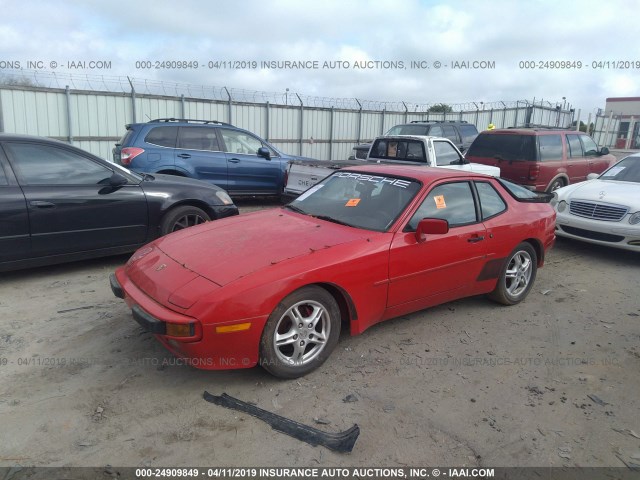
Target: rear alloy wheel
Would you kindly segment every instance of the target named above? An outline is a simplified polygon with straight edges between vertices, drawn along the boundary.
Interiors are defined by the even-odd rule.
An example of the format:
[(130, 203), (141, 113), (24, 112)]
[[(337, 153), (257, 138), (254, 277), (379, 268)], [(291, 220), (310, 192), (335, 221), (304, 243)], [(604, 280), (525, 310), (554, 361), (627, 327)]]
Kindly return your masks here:
[(329, 356), (336, 345), (339, 337), (341, 321), (340, 309), (336, 301), (329, 292), (319, 286), (307, 286), (287, 296), (271, 314), (265, 326), (260, 343), (260, 365), (275, 376), (282, 378), (295, 378), (305, 375), (320, 366)]
[(565, 186), (565, 182), (563, 178), (558, 178), (554, 180), (553, 180), (551, 184), (549, 186), (547, 190), (548, 193), (551, 193)]
[(533, 285), (536, 277), (537, 269), (537, 256), (535, 251), (531, 245), (525, 242), (518, 245), (510, 255), (502, 271), (495, 289), (488, 295), (494, 300), (505, 305), (515, 305), (525, 299)]
[(196, 207), (186, 205), (188, 206), (180, 206), (173, 209), (166, 213), (161, 224), (161, 235), (165, 235), (186, 228), (204, 223), (210, 220), (209, 215), (201, 209)]

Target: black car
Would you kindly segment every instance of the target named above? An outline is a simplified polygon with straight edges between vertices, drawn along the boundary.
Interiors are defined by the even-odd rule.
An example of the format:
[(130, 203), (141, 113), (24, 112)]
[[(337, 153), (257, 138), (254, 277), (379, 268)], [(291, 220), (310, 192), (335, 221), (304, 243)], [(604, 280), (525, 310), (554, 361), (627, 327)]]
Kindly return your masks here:
[(10, 134), (0, 134), (0, 272), (16, 269), (117, 254), (131, 251), (161, 235), (207, 221), (238, 214), (238, 209), (223, 189), (200, 181), (172, 176), (137, 174), (62, 142), (45, 138)]

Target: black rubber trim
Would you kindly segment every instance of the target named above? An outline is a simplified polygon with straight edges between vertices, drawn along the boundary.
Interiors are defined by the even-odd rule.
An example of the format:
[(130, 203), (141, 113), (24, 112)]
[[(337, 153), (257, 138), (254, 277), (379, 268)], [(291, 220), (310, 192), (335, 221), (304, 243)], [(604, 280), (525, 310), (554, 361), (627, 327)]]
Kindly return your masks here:
[(114, 295), (119, 298), (124, 299), (125, 295), (123, 290), (116, 277), (114, 273), (113, 273), (111, 274), (110, 274), (109, 278), (111, 289)]
[(133, 318), (146, 330), (151, 333), (156, 334), (162, 335), (166, 335), (166, 323), (159, 320), (154, 317), (145, 311), (140, 307), (138, 305), (134, 305), (132, 309)]
[(333, 433), (324, 432), (312, 427), (297, 422), (273, 413), (267, 411), (255, 406), (234, 398), (224, 393), (220, 396), (213, 395), (205, 391), (203, 397), (206, 401), (231, 409), (247, 413), (268, 423), (273, 429), (314, 446), (321, 445), (337, 452), (344, 453), (351, 452), (359, 435), (360, 431), (357, 424), (348, 429), (343, 432)]

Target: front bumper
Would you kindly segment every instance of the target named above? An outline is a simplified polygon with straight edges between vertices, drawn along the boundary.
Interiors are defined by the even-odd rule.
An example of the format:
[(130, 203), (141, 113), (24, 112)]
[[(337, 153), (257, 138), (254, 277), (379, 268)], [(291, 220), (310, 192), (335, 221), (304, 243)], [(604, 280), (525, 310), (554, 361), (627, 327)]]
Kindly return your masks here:
[[(110, 283), (112, 291), (116, 297), (123, 298), (132, 311), (133, 318), (146, 330), (153, 334), (172, 354), (185, 361), (181, 363), (198, 368), (216, 370), (254, 367), (258, 362), (260, 337), (268, 316), (264, 316), (216, 323), (204, 323), (195, 318), (171, 310), (157, 303), (137, 287), (127, 276), (123, 268), (119, 268), (116, 273), (110, 275)], [(192, 328), (191, 337), (178, 337), (167, 335), (167, 323), (190, 324)], [(219, 328), (251, 323), (251, 328), (236, 331), (229, 329), (224, 333), (220, 333)]]
[(556, 235), (563, 237), (570, 238), (594, 244), (640, 252), (640, 225), (635, 226), (628, 224), (626, 216), (621, 222), (609, 222), (580, 217), (569, 213), (566, 209), (563, 213), (557, 212), (556, 223)]

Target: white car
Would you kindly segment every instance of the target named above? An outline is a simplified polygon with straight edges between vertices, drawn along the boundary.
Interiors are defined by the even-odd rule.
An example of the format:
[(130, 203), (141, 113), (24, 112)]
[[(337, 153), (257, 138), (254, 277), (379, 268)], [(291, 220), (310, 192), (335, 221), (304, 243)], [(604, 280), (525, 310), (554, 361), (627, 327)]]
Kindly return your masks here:
[(561, 188), (555, 191), (551, 203), (557, 212), (556, 225), (556, 235), (601, 245), (640, 252), (640, 152), (623, 159), (605, 171), (599, 177)]

